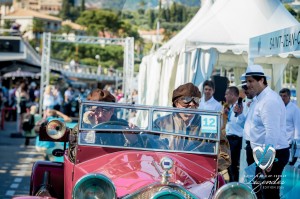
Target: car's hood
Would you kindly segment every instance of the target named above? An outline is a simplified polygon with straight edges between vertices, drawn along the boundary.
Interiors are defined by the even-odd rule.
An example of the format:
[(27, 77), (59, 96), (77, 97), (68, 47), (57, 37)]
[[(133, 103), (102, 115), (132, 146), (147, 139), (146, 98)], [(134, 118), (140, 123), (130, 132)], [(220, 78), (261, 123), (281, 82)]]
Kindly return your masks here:
[(84, 175), (91, 173), (100, 173), (111, 179), (116, 187), (118, 196), (123, 196), (129, 193), (136, 191), (141, 188), (156, 182), (161, 182), (163, 170), (160, 165), (160, 162), (163, 157), (170, 157), (174, 162), (174, 167), (168, 172), (171, 174), (170, 181), (171, 182), (177, 183), (186, 187), (193, 187), (196, 185), (211, 179), (215, 175), (216, 171), (215, 172), (216, 164), (215, 158), (216, 157), (192, 154), (185, 154), (145, 151), (119, 151), (121, 152), (110, 153), (75, 165), (74, 179), (75, 179), (74, 183)]

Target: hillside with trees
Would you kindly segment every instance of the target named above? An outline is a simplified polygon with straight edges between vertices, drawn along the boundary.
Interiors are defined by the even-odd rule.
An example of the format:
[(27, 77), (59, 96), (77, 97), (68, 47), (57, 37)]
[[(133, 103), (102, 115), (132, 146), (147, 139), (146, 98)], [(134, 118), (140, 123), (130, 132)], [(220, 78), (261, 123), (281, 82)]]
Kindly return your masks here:
[[(137, 7), (131, 10), (107, 9), (97, 9), (89, 10), (84, 6), (84, 2), (89, 2), (86, 0), (81, 2), (80, 6), (73, 5), (67, 0), (63, 0), (63, 9), (61, 10), (60, 17), (64, 19), (70, 19), (75, 22), (88, 28), (86, 34), (90, 36), (115, 37), (119, 37), (123, 38), (128, 37), (134, 37), (136, 49), (136, 62), (138, 65), (138, 60), (146, 53), (149, 51), (153, 44), (149, 43), (145, 44), (143, 40), (138, 33), (138, 29), (147, 30), (151, 30), (156, 29), (157, 21), (160, 21), (160, 26), (166, 30), (164, 33), (165, 40), (169, 40), (174, 34), (182, 29), (194, 15), (198, 11), (199, 7), (192, 7), (186, 6), (180, 3), (174, 3), (169, 7), (165, 7), (160, 4), (154, 4), (155, 1), (148, 1), (148, 4), (152, 2), (154, 6), (150, 8), (145, 4), (146, 1), (126, 1), (124, 4)], [(101, 58), (101, 65), (105, 68), (112, 67), (117, 69), (122, 67), (123, 57), (123, 48), (119, 46), (110, 47), (106, 46), (86, 45), (81, 44), (76, 46), (72, 44), (65, 45), (56, 42), (52, 47), (53, 57), (55, 59), (68, 62), (73, 59), (82, 64), (97, 66), (99, 62), (94, 58), (97, 53)], [(60, 32), (72, 32), (69, 27), (64, 27), (63, 25)], [(117, 6), (117, 7), (122, 4), (121, 0)], [(110, 3), (115, 2), (111, 0)], [(103, 2), (105, 1), (99, 1), (99, 3)]]

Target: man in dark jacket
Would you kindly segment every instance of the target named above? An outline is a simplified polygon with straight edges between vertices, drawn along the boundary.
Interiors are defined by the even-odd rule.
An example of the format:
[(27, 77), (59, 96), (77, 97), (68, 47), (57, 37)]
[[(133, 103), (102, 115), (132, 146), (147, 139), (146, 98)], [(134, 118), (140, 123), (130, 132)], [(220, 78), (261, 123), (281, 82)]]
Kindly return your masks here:
[[(201, 126), (200, 125), (200, 119), (199, 115), (184, 113), (176, 113), (176, 112), (157, 119), (154, 123), (154, 129), (157, 129), (161, 131), (168, 131), (180, 133), (182, 135), (186, 134), (193, 135), (200, 135)], [(172, 99), (173, 107), (184, 108), (197, 109), (199, 105), (200, 97), (201, 99), (201, 94), (198, 88), (191, 83), (187, 83), (178, 87), (178, 88), (173, 91), (173, 95)], [(167, 139), (169, 144), (169, 148), (173, 150), (195, 150), (190, 148), (192, 144), (196, 144), (196, 139), (190, 139), (187, 141), (181, 136), (162, 135), (160, 139)], [(194, 148), (195, 148), (199, 145), (195, 145)]]
[[(201, 132), (201, 119), (200, 115), (195, 114), (179, 113), (173, 113), (157, 119), (153, 125), (154, 129), (157, 129), (161, 131), (175, 131), (181, 134), (183, 136), (163, 135), (162, 134), (161, 139), (167, 139), (169, 144), (169, 148), (175, 150), (201, 151), (206, 152), (213, 152), (214, 148), (214, 144), (205, 139), (188, 138), (188, 140), (184, 139), (184, 134), (193, 135), (201, 135), (201, 133), (204, 138), (211, 135), (202, 133)], [(187, 83), (180, 86), (173, 91), (172, 101), (173, 107), (180, 108), (198, 109), (201, 97), (201, 93), (198, 88), (193, 83)], [(222, 133), (220, 142), (219, 163), (219, 170), (223, 170), (227, 168), (231, 163), (229, 147), (228, 141)]]

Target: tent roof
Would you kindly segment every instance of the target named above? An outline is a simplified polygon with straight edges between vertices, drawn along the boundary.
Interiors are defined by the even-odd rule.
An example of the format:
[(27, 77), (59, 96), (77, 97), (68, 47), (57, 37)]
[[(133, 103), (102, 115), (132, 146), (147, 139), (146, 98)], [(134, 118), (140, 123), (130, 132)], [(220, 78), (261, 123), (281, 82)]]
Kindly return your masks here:
[(177, 44), (179, 42), (183, 42), (181, 41), (186, 40), (186, 35), (190, 30), (192, 27), (196, 26), (198, 22), (202, 20), (202, 19), (206, 14), (209, 10), (213, 4), (212, 0), (207, 0), (203, 2), (203, 6), (199, 10), (197, 13), (185, 27), (177, 34), (170, 40), (161, 47), (161, 49), (165, 49)]
[(249, 39), (252, 37), (288, 27), (294, 26), (299, 24), (295, 18), (286, 10), (282, 3), (278, 0), (217, 0), (213, 5), (211, 0), (208, 0), (188, 25), (171, 40), (167, 44), (162, 46), (161, 49), (167, 48), (173, 52), (179, 52), (187, 46), (197, 46), (204, 49), (215, 48), (221, 52), (225, 52), (232, 49), (233, 53), (240, 54), (244, 51), (248, 51)]

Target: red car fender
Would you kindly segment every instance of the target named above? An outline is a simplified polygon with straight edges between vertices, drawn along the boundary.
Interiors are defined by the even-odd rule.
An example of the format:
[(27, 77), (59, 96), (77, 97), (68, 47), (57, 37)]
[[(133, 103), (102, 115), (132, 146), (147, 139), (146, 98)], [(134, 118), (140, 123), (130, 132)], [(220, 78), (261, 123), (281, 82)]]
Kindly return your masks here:
[(44, 180), (44, 176), (45, 172), (49, 173), (48, 181), (47, 183), (50, 190), (49, 190), (52, 196), (56, 198), (63, 198), (64, 196), (64, 163), (56, 162), (42, 161), (38, 161), (33, 165), (32, 170), (30, 189), (30, 195), (34, 196), (38, 191), (41, 187), (41, 186), (45, 184)]

